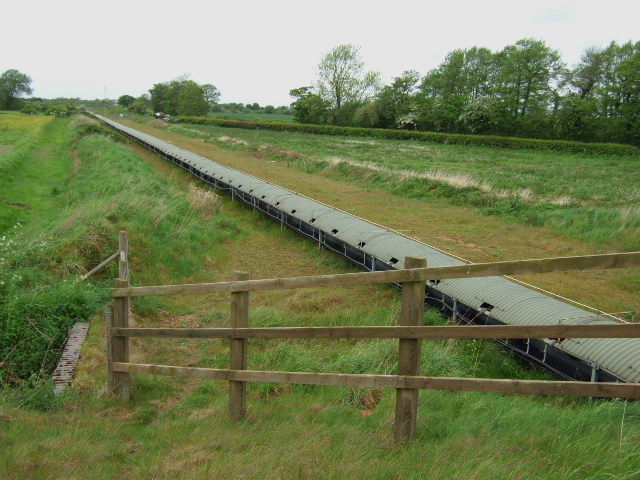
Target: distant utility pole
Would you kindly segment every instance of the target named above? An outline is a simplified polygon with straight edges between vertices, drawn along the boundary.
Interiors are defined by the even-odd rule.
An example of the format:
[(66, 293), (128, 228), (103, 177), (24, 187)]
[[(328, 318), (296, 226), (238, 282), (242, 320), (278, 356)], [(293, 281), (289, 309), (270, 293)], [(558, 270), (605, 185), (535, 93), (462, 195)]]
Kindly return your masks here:
[(106, 117), (107, 113), (107, 100), (106, 85), (104, 88), (104, 114)]

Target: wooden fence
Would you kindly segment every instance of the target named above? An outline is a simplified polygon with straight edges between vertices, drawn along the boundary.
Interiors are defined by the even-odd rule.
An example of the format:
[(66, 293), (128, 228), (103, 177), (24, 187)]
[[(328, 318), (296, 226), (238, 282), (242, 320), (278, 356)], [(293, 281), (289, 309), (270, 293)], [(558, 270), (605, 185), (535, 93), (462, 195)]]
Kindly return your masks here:
[[(250, 280), (248, 273), (235, 271), (231, 282), (137, 287), (130, 287), (126, 256), (121, 261), (120, 277), (111, 292), (114, 300), (106, 313), (109, 344), (108, 366), (109, 372), (109, 390), (125, 400), (129, 398), (130, 373), (143, 373), (224, 380), (229, 381), (229, 415), (237, 421), (245, 416), (247, 407), (247, 382), (266, 382), (300, 384), (396, 388), (395, 437), (401, 443), (415, 436), (417, 420), (418, 393), (420, 389), (495, 392), (516, 394), (569, 395), (601, 397), (640, 398), (640, 384), (630, 383), (555, 381), (475, 378), (430, 377), (418, 375), (422, 339), (465, 338), (640, 338), (640, 324), (562, 325), (423, 326), (426, 282), (430, 280), (575, 270), (621, 268), (640, 265), (640, 252), (463, 265), (449, 267), (427, 268), (426, 260), (408, 257), (402, 270), (270, 279)], [(399, 282), (403, 284), (401, 310), (398, 326), (275, 327), (249, 328), (249, 296), (252, 291), (390, 283)], [(249, 338), (399, 338), (398, 375), (383, 375), (258, 371), (247, 370)], [(129, 326), (129, 303), (132, 296), (175, 294), (231, 292), (231, 328), (137, 328)], [(231, 339), (230, 369), (217, 369), (129, 363), (129, 341), (131, 337), (212, 338)]]
[[(76, 322), (70, 330), (63, 351), (51, 377), (54, 385), (53, 392), (57, 395), (63, 393), (70, 381), (74, 373), (79, 356), (89, 328), (89, 322)], [(124, 249), (128, 248), (127, 234), (123, 231), (119, 232), (119, 250), (112, 254), (79, 278), (82, 282), (104, 268), (111, 262), (119, 257), (126, 262), (126, 252), (122, 253)]]
[[(116, 336), (109, 334), (107, 338), (108, 348), (108, 383), (110, 392), (118, 395), (125, 401), (129, 401), (129, 374), (118, 371), (112, 367), (113, 361), (118, 360), (128, 361), (130, 340), (128, 336)], [(130, 296), (116, 297), (106, 309), (105, 314), (108, 331), (118, 327), (128, 327), (130, 314)], [(116, 287), (125, 288), (130, 286), (130, 270), (128, 258), (129, 250), (128, 239), (126, 233), (121, 231), (119, 235), (119, 276), (115, 283)]]

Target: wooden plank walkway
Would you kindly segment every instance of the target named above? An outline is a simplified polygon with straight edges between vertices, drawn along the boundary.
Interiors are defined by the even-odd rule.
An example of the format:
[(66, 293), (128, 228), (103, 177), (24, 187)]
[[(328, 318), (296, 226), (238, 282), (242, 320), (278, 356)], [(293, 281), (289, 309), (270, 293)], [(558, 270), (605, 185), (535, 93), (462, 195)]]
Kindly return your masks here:
[(72, 379), (78, 359), (80, 355), (82, 346), (89, 330), (89, 322), (76, 322), (71, 329), (61, 357), (52, 375), (52, 379), (54, 383), (54, 391), (55, 395), (63, 393), (65, 389)]

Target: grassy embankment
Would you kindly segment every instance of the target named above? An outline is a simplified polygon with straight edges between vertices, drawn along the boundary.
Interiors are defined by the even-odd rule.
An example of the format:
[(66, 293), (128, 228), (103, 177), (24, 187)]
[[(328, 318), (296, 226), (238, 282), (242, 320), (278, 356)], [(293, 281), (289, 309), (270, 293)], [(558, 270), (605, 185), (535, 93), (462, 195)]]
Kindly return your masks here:
[[(194, 382), (154, 376), (134, 376), (132, 402), (126, 407), (103, 395), (105, 376), (104, 324), (95, 316), (76, 379), (62, 406), (45, 412), (26, 407), (34, 403), (5, 393), (0, 401), (0, 472), (4, 478), (188, 478), (435, 478), (491, 479), (496, 478), (634, 478), (640, 466), (637, 444), (640, 433), (640, 406), (616, 401), (603, 402), (473, 393), (425, 392), (421, 395), (418, 441), (402, 449), (390, 444), (394, 392), (330, 387), (251, 385), (249, 391), (250, 416), (236, 426), (227, 420), (225, 382)], [(231, 268), (247, 269), (254, 277), (346, 271), (350, 268), (340, 260), (228, 199), (220, 198), (186, 175), (165, 175), (176, 170), (146, 152), (147, 162), (105, 136), (91, 135), (78, 139), (76, 162), (69, 158), (71, 139), (68, 120), (53, 120), (50, 135), (59, 139), (59, 156), (48, 155), (41, 161), (65, 164), (68, 175), (59, 195), (66, 199), (46, 216), (35, 216), (11, 237), (16, 242), (27, 242), (37, 229), (65, 239), (40, 257), (48, 262), (38, 266), (59, 282), (60, 271), (73, 269), (62, 258), (84, 259), (88, 267), (95, 261), (81, 255), (91, 250), (101, 257), (115, 248), (115, 232), (125, 226), (131, 235), (133, 282), (142, 284), (228, 278)], [(398, 295), (388, 287), (364, 286), (352, 289), (269, 292), (252, 296), (251, 325), (390, 324), (398, 315)], [(395, 341), (260, 341), (251, 341), (249, 368), (290, 370), (393, 373), (397, 346)], [(540, 377), (540, 373), (521, 366), (489, 342), (469, 341), (425, 342), (421, 371), (426, 374), (453, 375)], [(196, 326), (226, 325), (230, 299), (220, 294), (195, 297), (172, 297), (134, 302), (134, 320), (139, 325)], [(216, 367), (228, 365), (227, 342), (155, 339), (133, 342), (133, 361)], [(112, 270), (90, 284), (98, 292), (108, 285)], [(442, 321), (430, 311), (424, 319), (428, 324)]]
[[(171, 191), (171, 184), (160, 175), (146, 179), (139, 169), (146, 167), (129, 161), (130, 157), (121, 158), (118, 163), (109, 163), (100, 149), (113, 148), (105, 138), (86, 136), (86, 121), (35, 117), (32, 131), (9, 153), (14, 159), (0, 158), (6, 168), (0, 181), (1, 199), (0, 212), (0, 325), (3, 331), (0, 340), (0, 377), (3, 382), (16, 382), (50, 371), (71, 324), (89, 317), (106, 302), (105, 281), (81, 282), (78, 277), (117, 249), (116, 232), (121, 226), (132, 230), (133, 239), (149, 264), (166, 266), (168, 273), (198, 270), (202, 256), (188, 254), (199, 250), (197, 243), (205, 239), (233, 235), (233, 222), (229, 219), (230, 228), (217, 228), (224, 217), (203, 225), (185, 198), (166, 198), (165, 191)], [(172, 248), (167, 248), (167, 237), (172, 239)], [(18, 119), (31, 117), (12, 115)], [(88, 157), (89, 151), (98, 158)]]

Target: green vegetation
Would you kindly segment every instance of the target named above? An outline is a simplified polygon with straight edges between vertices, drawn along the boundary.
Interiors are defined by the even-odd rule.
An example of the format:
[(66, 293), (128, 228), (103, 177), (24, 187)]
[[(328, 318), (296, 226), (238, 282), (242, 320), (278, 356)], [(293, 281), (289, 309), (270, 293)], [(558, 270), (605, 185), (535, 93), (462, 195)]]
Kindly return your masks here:
[[(200, 85), (193, 81), (188, 79), (188, 75), (184, 75), (169, 82), (157, 83), (149, 90), (148, 103), (155, 114), (160, 112), (170, 115), (205, 115), (209, 114), (218, 115), (229, 118), (243, 118), (291, 121), (293, 117), (287, 107), (276, 107), (269, 105), (262, 107), (257, 103), (245, 104), (232, 102), (223, 104), (219, 103), (221, 93), (215, 85), (209, 84)], [(137, 109), (133, 109), (129, 106), (129, 110), (143, 116), (146, 112)], [(147, 98), (147, 95), (139, 98)]]
[(322, 58), (318, 67), (319, 74), (317, 90), (320, 97), (328, 101), (332, 123), (344, 125), (349, 123), (354, 114), (354, 109), (361, 104), (375, 92), (380, 83), (380, 73), (364, 70), (364, 62), (360, 59), (358, 47), (348, 44), (343, 44), (334, 48)]
[[(64, 139), (65, 123), (59, 119), (42, 124), (40, 129), (35, 128), (37, 123), (31, 122), (35, 129), (32, 134), (16, 144), (9, 162), (4, 162), (1, 186), (3, 201), (0, 207), (0, 328), (0, 356), (3, 360), (0, 369), (0, 383), (28, 378), (41, 370), (50, 370), (57, 349), (66, 338), (67, 330), (73, 322), (92, 315), (105, 295), (90, 284), (80, 284), (65, 271), (75, 259), (65, 262), (64, 256), (55, 253), (66, 246), (56, 234), (60, 223), (46, 226), (41, 224), (42, 219), (52, 215), (56, 208), (63, 205), (60, 189), (68, 175), (71, 165)], [(50, 272), (53, 265), (61, 267), (61, 273)]]
[[(139, 375), (132, 378), (132, 401), (127, 407), (104, 395), (106, 350), (100, 308), (115, 266), (85, 286), (100, 296), (75, 380), (63, 403), (29, 390), (4, 389), (0, 395), (0, 473), (9, 478), (131, 478), (201, 478), (209, 476), (253, 478), (439, 478), (634, 479), (640, 463), (634, 444), (640, 435), (640, 407), (634, 402), (600, 401), (474, 393), (424, 391), (421, 395), (417, 441), (400, 449), (391, 443), (394, 391), (385, 390), (251, 384), (249, 388), (249, 419), (236, 425), (228, 421), (226, 383)], [(198, 181), (151, 154), (101, 135), (85, 120), (52, 119), (43, 133), (61, 155), (51, 156), (52, 180), (59, 190), (55, 197), (40, 195), (40, 204), (11, 236), (13, 241), (27, 240), (38, 230), (57, 237), (56, 250), (46, 249), (47, 264), (35, 266), (59, 281), (64, 270), (73, 277), (113, 251), (117, 229), (125, 227), (130, 235), (134, 284), (223, 280), (235, 269), (248, 270), (254, 278), (353, 271), (345, 262), (226, 197), (219, 197)], [(399, 311), (398, 295), (391, 287), (360, 286), (352, 288), (265, 292), (251, 296), (251, 324), (255, 326), (322, 325), (383, 325), (395, 322)], [(249, 367), (258, 369), (385, 373), (395, 371), (397, 342), (370, 340), (254, 340), (249, 344)], [(549, 378), (546, 374), (527, 367), (488, 341), (425, 341), (421, 372), (438, 375)], [(136, 299), (133, 318), (139, 326), (228, 326), (229, 297), (225, 294)], [(228, 365), (228, 341), (147, 339), (133, 341), (132, 361), (211, 367)], [(22, 191), (44, 179), (34, 172), (22, 176)], [(425, 313), (425, 324), (439, 324), (444, 321), (432, 311)], [(75, 160), (63, 154), (77, 149)], [(145, 155), (146, 163), (133, 150)]]
[(31, 78), (27, 75), (15, 69), (9, 69), (0, 75), (0, 110), (10, 110), (19, 108), (20, 104), (20, 100), (19, 97), (32, 93), (31, 82)]
[(78, 107), (72, 103), (62, 103), (46, 101), (38, 102), (29, 100), (20, 111), (26, 114), (42, 114), (61, 118), (70, 116), (78, 111)]
[(153, 112), (161, 112), (171, 115), (205, 115), (216, 102), (219, 95), (217, 88), (212, 85), (200, 85), (190, 79), (185, 75), (169, 82), (157, 83), (149, 90), (150, 96), (150, 105)]
[[(13, 382), (49, 372), (70, 326), (76, 321), (88, 319), (107, 302), (106, 281), (80, 282), (79, 276), (116, 250), (116, 233), (120, 227), (128, 229), (150, 268), (162, 264), (166, 274), (195, 272), (204, 255), (195, 253), (202, 239), (223, 239), (238, 232), (233, 221), (221, 214), (204, 221), (193, 211), (189, 199), (181, 192), (175, 190), (167, 179), (117, 145), (107, 136), (96, 134), (102, 127), (87, 128), (87, 120), (56, 119), (47, 123), (27, 141), (18, 144), (9, 155), (14, 159), (4, 170), (1, 184), (3, 202), (0, 206), (0, 331), (1, 382)], [(172, 238), (172, 248), (167, 248), (167, 238)], [(73, 147), (74, 157), (69, 156)]]
[(61, 98), (53, 100), (46, 100), (39, 98), (33, 98), (25, 99), (21, 97), (32, 93), (31, 83), (32, 79), (27, 75), (14, 69), (9, 69), (0, 75), (0, 110), (20, 110), (24, 113), (31, 114), (43, 114), (58, 117), (67, 117), (76, 112), (81, 104), (85, 104), (90, 102), (75, 99), (65, 99)]
[[(364, 186), (381, 188), (399, 195), (476, 208), (485, 215), (496, 215), (506, 219), (538, 226), (547, 226), (560, 233), (592, 243), (597, 248), (608, 247), (632, 250), (640, 249), (640, 205), (637, 186), (640, 182), (640, 156), (574, 154), (555, 151), (518, 150), (466, 145), (444, 145), (354, 137), (327, 136), (320, 137), (306, 133), (280, 132), (280, 124), (253, 130), (218, 127), (219, 119), (211, 122), (207, 118), (204, 125), (184, 127), (174, 125), (167, 128), (186, 136), (198, 136), (227, 149), (259, 150), (292, 166), (333, 178), (350, 180)], [(223, 124), (236, 124), (231, 121), (222, 121)]]
[(447, 55), (442, 64), (422, 77), (414, 70), (406, 71), (381, 88), (377, 72), (366, 72), (357, 48), (350, 44), (336, 46), (319, 61), (317, 86), (293, 89), (290, 93), (296, 100), (292, 105), (297, 121), (305, 123), (331, 123), (335, 125), (406, 129), (450, 133), (488, 134), (538, 138), (640, 144), (640, 80), (637, 74), (640, 69), (640, 42), (619, 44), (615, 41), (605, 48), (588, 48), (579, 63), (570, 70), (561, 59), (559, 53), (540, 40), (525, 38), (494, 53), (483, 47), (454, 50)]
[(270, 113), (272, 114), (261, 112), (241, 112), (225, 111), (223, 112), (210, 112), (209, 116), (216, 118), (242, 120), (255, 121), (269, 121), (288, 122), (292, 122), (294, 118), (292, 114)]
[(314, 125), (286, 122), (272, 123), (256, 121), (224, 120), (217, 118), (180, 116), (173, 121), (198, 124), (213, 124), (226, 127), (252, 129), (262, 129), (293, 132), (300, 132), (329, 135), (355, 136), (402, 140), (412, 140), (447, 144), (470, 145), (519, 149), (544, 150), (552, 150), (568, 152), (607, 155), (640, 155), (640, 149), (632, 145), (597, 143), (589, 143), (560, 140), (547, 140), (528, 138), (506, 137), (487, 135), (472, 135), (429, 132), (422, 132), (407, 130), (381, 129), (324, 125)]
[(129, 106), (135, 101), (135, 97), (134, 97), (130, 95), (126, 94), (121, 96), (120, 96), (117, 101), (118, 105), (125, 107), (125, 108)]
[(42, 126), (50, 120), (46, 117), (40, 116), (27, 116), (14, 113), (4, 112), (0, 112), (0, 174), (6, 174), (13, 164), (18, 163), (28, 150), (27, 144), (31, 144), (34, 135)]

